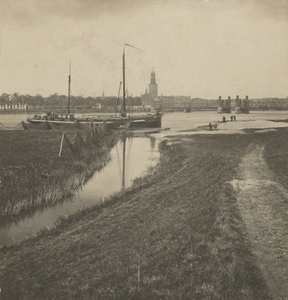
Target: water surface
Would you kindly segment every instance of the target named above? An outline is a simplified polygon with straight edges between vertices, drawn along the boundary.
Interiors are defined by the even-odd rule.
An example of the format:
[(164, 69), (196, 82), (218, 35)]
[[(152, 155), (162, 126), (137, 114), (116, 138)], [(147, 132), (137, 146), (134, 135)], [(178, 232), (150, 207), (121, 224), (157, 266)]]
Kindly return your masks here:
[(111, 151), (111, 160), (102, 170), (95, 172), (92, 178), (76, 192), (75, 196), (62, 202), (52, 206), (48, 206), (37, 211), (32, 216), (28, 216), (22, 220), (18, 221), (17, 224), (11, 224), (0, 228), (0, 245), (7, 245), (36, 233), (43, 227), (53, 227), (56, 220), (60, 215), (68, 215), (82, 208), (91, 206), (100, 202), (104, 198), (114, 194), (122, 189), (130, 187), (134, 179), (144, 175), (148, 168), (155, 166), (159, 157), (158, 144), (160, 143), (153, 137), (144, 137), (128, 137), (119, 141)]

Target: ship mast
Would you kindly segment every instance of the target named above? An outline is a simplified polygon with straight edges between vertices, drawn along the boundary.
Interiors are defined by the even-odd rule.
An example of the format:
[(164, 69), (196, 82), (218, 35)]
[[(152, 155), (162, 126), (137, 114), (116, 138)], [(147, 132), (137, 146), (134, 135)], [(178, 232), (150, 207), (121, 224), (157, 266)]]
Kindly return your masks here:
[(68, 84), (68, 114), (70, 114), (70, 93), (71, 77), (71, 62), (69, 62), (69, 69)]
[[(120, 81), (119, 91), (118, 92), (118, 96), (115, 108), (115, 116), (116, 118), (116, 114), (118, 107), (119, 99), (120, 95), (121, 87), (122, 82)], [(121, 109), (120, 112), (121, 114)]]
[(125, 46), (127, 46), (137, 49), (137, 50), (142, 52), (143, 51), (133, 46), (128, 44), (124, 44), (123, 51), (123, 111), (121, 115), (121, 116), (126, 117), (126, 110), (125, 97), (126, 93), (125, 86)]
[(125, 45), (123, 48), (123, 111), (121, 115), (121, 116), (126, 117), (126, 113), (125, 98), (125, 91), (126, 93), (125, 88)]

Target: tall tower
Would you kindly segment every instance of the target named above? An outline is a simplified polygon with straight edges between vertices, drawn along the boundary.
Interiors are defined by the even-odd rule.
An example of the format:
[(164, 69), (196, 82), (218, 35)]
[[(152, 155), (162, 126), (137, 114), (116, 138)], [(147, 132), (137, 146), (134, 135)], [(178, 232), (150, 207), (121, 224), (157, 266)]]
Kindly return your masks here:
[(155, 73), (152, 69), (151, 76), (149, 87), (149, 95), (151, 99), (151, 101), (155, 101), (153, 100), (158, 97), (158, 85), (156, 84)]

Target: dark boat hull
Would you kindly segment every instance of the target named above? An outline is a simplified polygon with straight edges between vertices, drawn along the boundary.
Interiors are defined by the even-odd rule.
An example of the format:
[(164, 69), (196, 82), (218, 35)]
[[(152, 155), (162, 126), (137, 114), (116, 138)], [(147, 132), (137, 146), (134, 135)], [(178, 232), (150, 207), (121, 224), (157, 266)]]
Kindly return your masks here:
[(132, 128), (132, 129), (137, 128), (157, 128), (161, 127), (162, 123), (162, 115), (153, 115), (149, 116), (150, 115), (146, 116), (125, 117), (105, 118), (95, 118), (79, 119), (74, 121), (66, 120), (53, 120), (31, 119), (27, 119), (28, 122), (32, 124), (36, 124), (49, 122), (49, 123), (57, 125), (65, 124), (90, 123), (92, 122), (96, 124), (101, 123), (105, 121), (110, 127), (114, 127), (125, 126), (125, 124), (130, 123), (129, 125), (129, 129)]
[(158, 117), (150, 118), (147, 118), (143, 120), (139, 119), (137, 120), (133, 120), (129, 127), (130, 128), (160, 128), (162, 124), (162, 116)]

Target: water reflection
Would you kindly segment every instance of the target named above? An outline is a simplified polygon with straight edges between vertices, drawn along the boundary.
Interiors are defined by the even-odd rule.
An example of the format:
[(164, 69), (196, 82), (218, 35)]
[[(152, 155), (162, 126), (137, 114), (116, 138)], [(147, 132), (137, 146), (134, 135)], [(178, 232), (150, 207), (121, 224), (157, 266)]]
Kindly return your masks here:
[[(11, 223), (17, 224), (18, 222), (27, 218), (32, 218), (35, 213), (44, 211), (45, 209), (57, 206), (57, 204), (73, 200), (82, 189), (82, 188), (91, 178), (94, 174), (96, 170), (101, 170), (111, 159), (109, 151), (103, 151), (98, 153), (99, 156), (88, 164), (80, 165), (81, 168), (76, 169), (72, 172), (67, 173), (62, 178), (58, 176), (57, 177), (49, 176), (48, 180), (42, 184), (33, 187), (27, 190), (25, 194), (20, 195), (20, 193), (12, 196), (4, 209), (2, 210), (6, 212), (6, 216), (1, 218), (0, 223), (0, 227), (7, 226)], [(17, 200), (21, 196), (21, 201), (12, 201)]]
[(126, 138), (127, 140), (126, 135), (123, 139), (123, 163), (122, 170), (123, 168), (122, 175), (122, 189), (125, 189), (125, 166), (126, 150)]
[(159, 157), (158, 146), (158, 141), (153, 137), (138, 137), (128, 136), (121, 139), (111, 151), (111, 159), (103, 169), (94, 173), (87, 183), (82, 177), (79, 184), (67, 197), (63, 197), (60, 201), (52, 205), (44, 205), (27, 211), (12, 218), (1, 224), (0, 231), (0, 245), (9, 244), (28, 236), (37, 233), (42, 227), (52, 227), (59, 216), (72, 213), (82, 208), (96, 204), (102, 201), (102, 199), (123, 189), (131, 186), (134, 179), (143, 175), (149, 166), (155, 166)]

